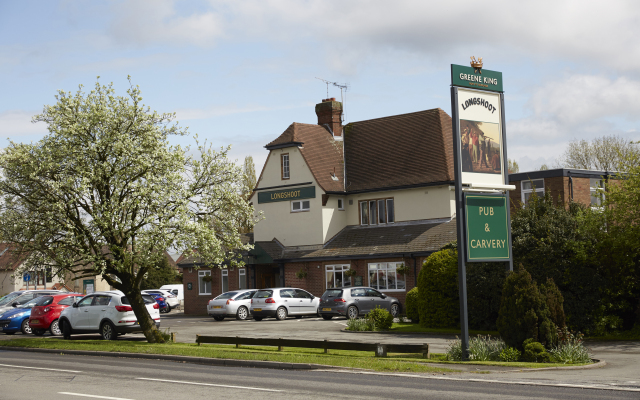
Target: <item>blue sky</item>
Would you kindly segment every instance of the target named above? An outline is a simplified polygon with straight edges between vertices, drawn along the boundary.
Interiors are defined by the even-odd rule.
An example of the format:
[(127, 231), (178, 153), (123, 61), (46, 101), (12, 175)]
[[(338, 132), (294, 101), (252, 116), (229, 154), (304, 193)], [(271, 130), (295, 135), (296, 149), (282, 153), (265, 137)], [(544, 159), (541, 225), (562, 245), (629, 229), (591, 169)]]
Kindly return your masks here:
[[(509, 1), (268, 1), (17, 1), (0, 0), (0, 147), (6, 146), (8, 137), (15, 141), (38, 141), (46, 132), (45, 124), (30, 124), (31, 116), (39, 112), (44, 104), (54, 104), (56, 90), (75, 91), (80, 83), (90, 89), (99, 75), (102, 83), (113, 82), (118, 94), (127, 90), (127, 74), (141, 88), (145, 103), (160, 112), (176, 112), (181, 125), (217, 146), (232, 145), (231, 157), (241, 161), (247, 155), (254, 156), (258, 173), (268, 152), (263, 147), (294, 122), (317, 123), (313, 105), (326, 97), (326, 86), (315, 77), (349, 84), (345, 105), (347, 122), (399, 114), (439, 107), (450, 113), (450, 63), (467, 65), (470, 56), (484, 57), (485, 68), (503, 72), (509, 157), (518, 160), (522, 170), (537, 169), (543, 162), (552, 165), (570, 140), (613, 134), (640, 141), (638, 126), (640, 103), (639, 1), (539, 1), (526, 3)], [(329, 87), (329, 97), (340, 97), (340, 89)], [(174, 142), (192, 144), (191, 138), (179, 137)]]

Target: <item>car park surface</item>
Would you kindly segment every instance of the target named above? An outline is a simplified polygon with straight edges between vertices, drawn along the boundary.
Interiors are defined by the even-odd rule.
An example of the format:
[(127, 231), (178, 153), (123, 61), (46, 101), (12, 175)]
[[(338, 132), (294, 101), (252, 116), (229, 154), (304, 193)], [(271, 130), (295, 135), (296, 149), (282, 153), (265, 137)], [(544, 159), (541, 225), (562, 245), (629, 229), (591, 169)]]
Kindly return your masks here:
[(258, 290), (251, 299), (251, 306), (250, 310), (254, 320), (259, 321), (266, 317), (274, 317), (279, 320), (283, 320), (290, 316), (301, 317), (307, 315), (317, 315), (319, 303), (319, 299), (308, 292), (298, 288), (271, 288)]
[(53, 336), (60, 336), (62, 333), (59, 324), (59, 318), (60, 314), (63, 310), (82, 298), (84, 295), (77, 293), (69, 293), (50, 296), (40, 296), (36, 304), (32, 309), (29, 319), (29, 326), (31, 327), (32, 333), (38, 336), (42, 336), (48, 329)]
[(335, 316), (342, 316), (353, 319), (366, 314), (377, 307), (388, 310), (396, 318), (400, 313), (401, 309), (400, 302), (396, 298), (385, 295), (370, 287), (346, 287), (342, 288), (327, 289), (320, 299), (319, 308), (319, 313), (324, 319), (329, 320)]
[(224, 293), (209, 301), (207, 308), (207, 313), (217, 321), (221, 321), (226, 317), (234, 317), (239, 320), (244, 320), (251, 317), (250, 310), (252, 297), (258, 291), (255, 289), (250, 289), (246, 290), (237, 290)]

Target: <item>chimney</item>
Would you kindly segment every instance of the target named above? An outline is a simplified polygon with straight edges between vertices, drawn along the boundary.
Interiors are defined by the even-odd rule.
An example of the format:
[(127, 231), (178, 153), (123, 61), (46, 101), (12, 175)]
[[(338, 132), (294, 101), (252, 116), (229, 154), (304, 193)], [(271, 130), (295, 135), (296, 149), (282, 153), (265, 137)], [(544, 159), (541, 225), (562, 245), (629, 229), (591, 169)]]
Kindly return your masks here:
[(315, 111), (318, 117), (318, 125), (323, 126), (330, 129), (335, 138), (342, 137), (342, 121), (341, 119), (343, 107), (341, 102), (337, 102), (334, 98), (329, 98), (327, 99), (323, 99), (321, 103), (316, 104)]

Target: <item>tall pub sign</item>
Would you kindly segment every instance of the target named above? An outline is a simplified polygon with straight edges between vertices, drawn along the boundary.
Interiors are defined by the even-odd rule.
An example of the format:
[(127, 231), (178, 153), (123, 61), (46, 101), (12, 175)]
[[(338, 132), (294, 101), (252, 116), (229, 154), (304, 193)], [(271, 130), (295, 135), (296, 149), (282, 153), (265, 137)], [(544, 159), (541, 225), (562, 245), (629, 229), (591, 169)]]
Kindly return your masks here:
[(474, 262), (507, 262), (509, 270), (513, 270), (511, 242), (510, 215), (508, 191), (515, 189), (508, 181), (504, 104), (502, 73), (482, 69), (482, 59), (475, 60), (472, 56), (471, 67), (451, 64), (452, 83), (451, 90), (452, 112), (452, 128), (454, 148), (455, 176), (455, 193), (456, 203), (461, 337), (463, 354), (463, 359), (468, 359), (468, 346), (469, 342), (466, 276), (466, 264)]

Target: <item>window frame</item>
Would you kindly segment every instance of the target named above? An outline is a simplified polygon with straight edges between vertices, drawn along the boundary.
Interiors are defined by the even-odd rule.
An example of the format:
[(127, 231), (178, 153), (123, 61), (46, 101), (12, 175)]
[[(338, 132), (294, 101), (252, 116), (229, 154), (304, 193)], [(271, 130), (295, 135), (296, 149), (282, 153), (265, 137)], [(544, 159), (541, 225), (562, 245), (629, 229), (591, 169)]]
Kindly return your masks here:
[[(352, 277), (348, 276), (349, 286), (345, 286), (345, 277), (344, 272), (351, 269), (349, 264), (332, 264), (330, 265), (325, 265), (325, 272), (324, 276), (325, 284), (325, 289), (346, 288), (352, 287), (353, 285)], [(342, 286), (335, 286), (336, 278), (336, 273), (340, 273), (342, 280)], [(330, 287), (329, 284), (328, 275), (331, 271), (332, 276), (333, 286)], [(335, 268), (337, 267), (341, 268), (338, 270)]]
[[(221, 269), (221, 285), (222, 293), (228, 292), (229, 290), (229, 280), (228, 269)], [(226, 290), (225, 287), (225, 279), (226, 281)]]
[[(525, 194), (531, 194), (535, 193), (539, 198), (540, 196), (544, 197), (545, 189), (545, 185), (544, 178), (540, 178), (538, 179), (524, 180), (520, 182), (521, 192), (521, 199), (522, 207), (524, 208), (528, 201), (525, 196)], [(533, 188), (529, 189), (525, 189), (524, 186), (526, 182), (531, 182)], [(541, 181), (543, 186), (541, 187), (534, 186), (534, 183)]]
[(338, 207), (336, 208), (340, 211), (344, 211), (345, 210), (344, 203), (344, 198), (338, 198), (337, 201)]
[[(292, 200), (290, 203), (290, 211), (291, 213), (308, 212), (310, 211), (310, 203), (311, 203), (310, 199), (304, 199), (300, 200)], [(300, 209), (296, 210), (293, 209), (294, 202), (295, 203), (300, 203)], [(304, 207), (303, 209), (304, 202), (308, 202), (309, 203), (309, 207), (305, 209)]]
[[(602, 204), (605, 199), (605, 180), (601, 178), (590, 178), (590, 207), (595, 210), (601, 210), (603, 206)], [(596, 201), (596, 204), (593, 203), (595, 197)], [(598, 191), (602, 193), (601, 195), (598, 195)], [(596, 185), (598, 186), (594, 186), (594, 182)]]
[[(361, 200), (358, 201), (359, 211), (359, 226), (374, 226), (391, 224), (395, 223), (395, 204), (393, 196), (388, 198), (380, 198)], [(385, 214), (382, 223), (380, 217), (380, 205), (383, 204), (383, 210)], [(363, 222), (363, 213), (366, 213), (367, 223)], [(372, 215), (371, 209), (373, 209), (375, 215)], [(367, 207), (363, 207), (365, 203)]]
[[(238, 268), (238, 286), (240, 290), (244, 290), (248, 289), (247, 286), (247, 279), (246, 268)], [(244, 280), (244, 284), (243, 286), (243, 282)]]
[[(367, 263), (367, 272), (368, 286), (379, 292), (406, 292), (406, 278), (405, 276), (404, 287), (402, 288), (398, 288), (398, 279), (397, 266), (405, 263), (402, 261), (395, 261), (391, 262), (387, 262)], [(384, 271), (385, 289), (380, 288), (379, 283), (377, 288), (372, 285), (371, 278), (371, 272), (374, 265), (376, 266), (375, 272)], [(388, 278), (391, 276), (390, 272), (394, 273), (395, 288), (389, 288)], [(380, 274), (378, 273), (376, 274), (377, 278), (376, 281), (379, 282), (380, 280)], [(388, 268), (393, 265), (392, 269)], [(384, 266), (384, 269), (381, 267)]]
[[(212, 293), (212, 282), (205, 282), (201, 279), (205, 276), (211, 276), (211, 270), (198, 270), (198, 294), (201, 295), (211, 295)], [(208, 285), (209, 292), (203, 291), (203, 285), (205, 290), (206, 288), (207, 290), (207, 283)]]
[[(290, 160), (289, 153), (283, 153), (280, 155), (281, 161), (281, 178), (282, 180), (286, 180), (290, 179)], [(285, 156), (286, 158), (286, 166), (285, 163)]]

